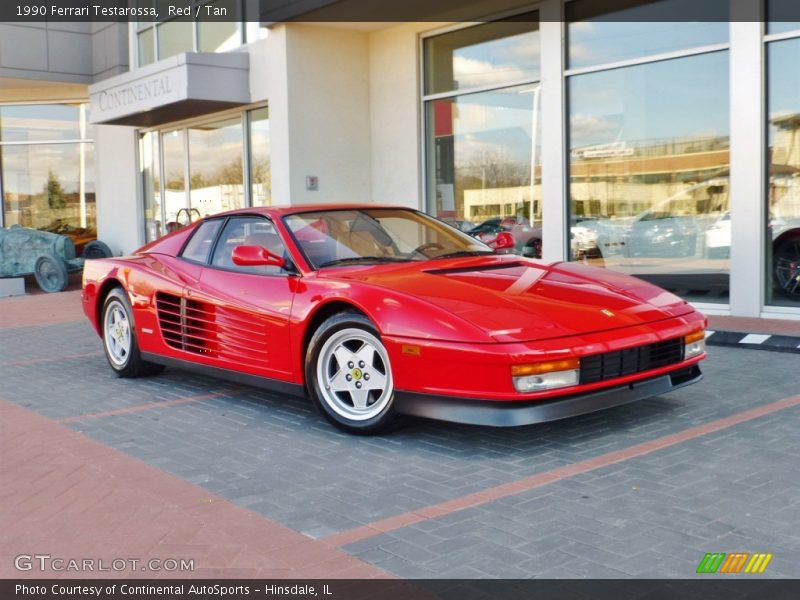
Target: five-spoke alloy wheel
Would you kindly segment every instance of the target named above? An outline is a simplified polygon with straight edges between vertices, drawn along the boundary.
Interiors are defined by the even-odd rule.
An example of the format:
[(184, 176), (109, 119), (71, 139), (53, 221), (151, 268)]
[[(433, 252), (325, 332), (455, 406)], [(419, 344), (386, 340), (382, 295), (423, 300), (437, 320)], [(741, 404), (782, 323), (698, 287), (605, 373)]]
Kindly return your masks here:
[(109, 292), (104, 302), (101, 317), (102, 334), (105, 353), (110, 366), (119, 377), (134, 377), (155, 374), (164, 368), (142, 360), (137, 341), (130, 302), (126, 293), (118, 286)]
[(385, 429), (395, 419), (392, 408), (394, 393), (391, 366), (387, 352), (374, 325), (363, 315), (352, 312), (343, 312), (329, 318), (316, 331), (310, 342), (306, 358), (306, 376), (310, 394), (326, 418), (339, 428), (352, 433), (371, 434)]

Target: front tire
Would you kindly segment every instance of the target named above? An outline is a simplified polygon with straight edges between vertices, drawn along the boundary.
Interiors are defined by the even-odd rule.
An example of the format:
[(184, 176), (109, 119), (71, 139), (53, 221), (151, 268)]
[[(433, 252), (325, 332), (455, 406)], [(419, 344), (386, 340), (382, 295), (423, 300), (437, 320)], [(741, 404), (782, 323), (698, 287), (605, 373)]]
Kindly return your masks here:
[(305, 364), (305, 373), (310, 395), (324, 417), (339, 429), (350, 433), (369, 435), (387, 430), (395, 422), (393, 378), (388, 354), (377, 330), (369, 319), (355, 312), (343, 312), (328, 318), (314, 333), (308, 347)]
[(162, 366), (147, 362), (142, 360), (136, 336), (135, 327), (131, 305), (126, 293), (118, 287), (110, 291), (104, 302), (101, 321), (103, 342), (105, 354), (109, 364), (116, 375), (122, 378), (132, 378), (147, 375), (152, 375), (164, 370)]

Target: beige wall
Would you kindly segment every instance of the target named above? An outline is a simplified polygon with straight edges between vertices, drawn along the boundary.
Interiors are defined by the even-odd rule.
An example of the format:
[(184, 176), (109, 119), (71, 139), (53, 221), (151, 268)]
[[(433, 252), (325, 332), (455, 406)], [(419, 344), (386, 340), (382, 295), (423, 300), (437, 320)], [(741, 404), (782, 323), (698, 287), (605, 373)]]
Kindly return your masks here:
[[(281, 113), (272, 112), (273, 122), (285, 122), (288, 126), (289, 169), (288, 202), (295, 204), (326, 202), (363, 202), (371, 200), (370, 179), (371, 168), (370, 151), (370, 110), (367, 36), (363, 32), (322, 26), (293, 24), (284, 27), (286, 67), (286, 119), (281, 119)], [(318, 176), (319, 189), (313, 192), (306, 189), (306, 176)], [(273, 193), (273, 201), (277, 203), (287, 200)], [(272, 150), (276, 152), (276, 140), (272, 140)], [(279, 167), (273, 162), (273, 170)]]
[(377, 201), (423, 209), (424, 196), (423, 192), (420, 137), (421, 128), (419, 71), (419, 33), (437, 25), (429, 23), (408, 23), (369, 33), (369, 44), (372, 168), (371, 195)]

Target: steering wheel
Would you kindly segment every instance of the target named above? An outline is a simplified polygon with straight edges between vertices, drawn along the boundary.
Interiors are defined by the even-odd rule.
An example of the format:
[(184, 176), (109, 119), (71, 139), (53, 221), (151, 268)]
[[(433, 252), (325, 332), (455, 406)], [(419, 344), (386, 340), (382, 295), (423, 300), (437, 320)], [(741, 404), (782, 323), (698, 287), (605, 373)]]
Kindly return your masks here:
[(432, 248), (444, 249), (445, 247), (441, 244), (437, 242), (428, 242), (430, 243), (425, 243), (419, 246), (407, 254), (405, 258), (410, 258), (416, 254), (420, 254), (427, 258), (423, 251), (427, 249), (434, 249)]

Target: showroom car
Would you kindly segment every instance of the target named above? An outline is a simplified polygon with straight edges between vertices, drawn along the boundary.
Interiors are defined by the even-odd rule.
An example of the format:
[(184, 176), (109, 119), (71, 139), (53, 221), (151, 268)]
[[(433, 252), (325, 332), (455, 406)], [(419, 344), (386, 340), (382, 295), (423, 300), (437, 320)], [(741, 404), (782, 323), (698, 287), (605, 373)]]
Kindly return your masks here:
[(82, 308), (102, 340), (108, 364), (118, 377), (153, 375), (166, 365), (188, 369), (299, 396), (309, 396), (329, 422), (348, 432), (368, 434), (386, 430), (400, 414), (491, 426), (514, 426), (561, 419), (665, 393), (701, 379), (698, 363), (705, 358), (704, 333), (706, 318), (683, 300), (639, 279), (581, 264), (553, 263), (497, 252), (514, 245), (507, 231), (497, 235), (493, 248), (421, 212), (407, 208), (364, 205), (251, 208), (207, 217), (144, 247), (129, 256), (88, 261), (84, 273)]
[(83, 267), (86, 259), (110, 257), (112, 252), (106, 244), (96, 239), (84, 240), (82, 244), (82, 256), (78, 256), (73, 238), (66, 233), (62, 234), (14, 225), (9, 228), (0, 228), (0, 278), (9, 277), (20, 277), (33, 275), (41, 290), (48, 293), (63, 291), (67, 287), (69, 273), (79, 272)]

